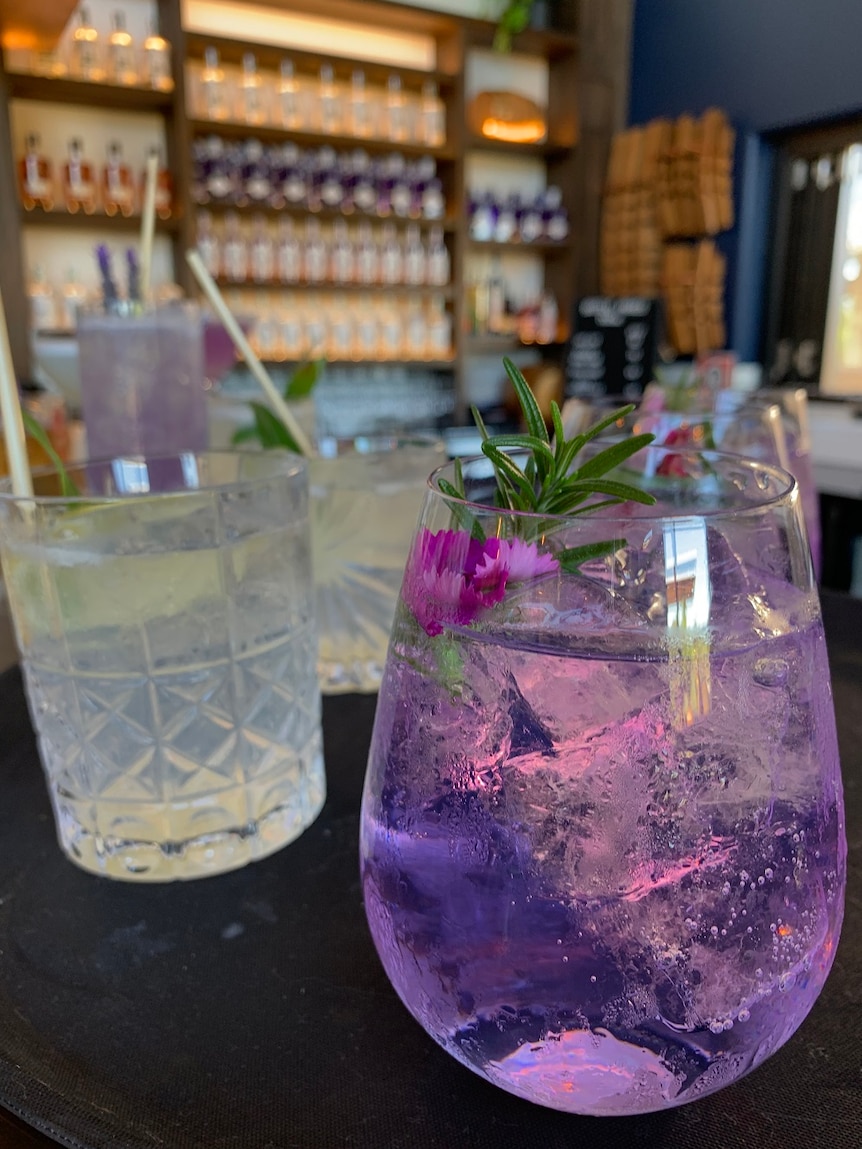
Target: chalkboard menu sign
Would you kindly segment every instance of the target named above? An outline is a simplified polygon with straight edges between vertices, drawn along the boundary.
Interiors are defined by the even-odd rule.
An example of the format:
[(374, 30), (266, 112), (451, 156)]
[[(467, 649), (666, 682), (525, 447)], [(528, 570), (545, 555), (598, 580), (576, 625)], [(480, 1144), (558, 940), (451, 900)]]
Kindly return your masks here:
[(606, 394), (637, 398), (652, 377), (658, 339), (659, 307), (656, 300), (636, 297), (593, 297), (582, 298), (576, 305), (566, 363), (566, 396), (596, 397)]

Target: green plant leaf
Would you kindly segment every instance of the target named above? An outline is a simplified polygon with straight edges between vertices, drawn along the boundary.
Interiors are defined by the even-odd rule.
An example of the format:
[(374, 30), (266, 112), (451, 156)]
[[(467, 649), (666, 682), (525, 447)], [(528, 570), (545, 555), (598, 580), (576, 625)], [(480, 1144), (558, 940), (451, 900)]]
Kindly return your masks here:
[(629, 404), (617, 410), (595, 424), (578, 437), (583, 440), (584, 445), (600, 434), (609, 427), (635, 410), (635, 404)]
[(650, 434), (641, 434), (620, 441), (600, 452), (585, 462), (577, 471), (577, 478), (581, 480), (586, 478), (602, 476), (621, 464), (653, 441), (654, 436)]
[(520, 404), (529, 434), (549, 444), (549, 438), (545, 422), (532, 391), (522, 373), (508, 357), (503, 357), (503, 364), (507, 374), (514, 388)]
[(28, 410), (22, 407), (21, 412), (25, 433), (41, 447), (48, 457), (56, 472), (60, 484), (61, 494), (68, 498), (81, 498), (81, 493), (77, 485), (71, 477), (44, 429)]
[(285, 390), (285, 399), (290, 400), (296, 400), (306, 398), (311, 394), (319, 379), (325, 363), (323, 359), (305, 361), (297, 367), (288, 381)]
[(463, 488), (459, 493), (458, 487), (442, 477), (438, 479), (439, 490), (448, 498), (458, 501), (449, 504), (450, 513), (457, 524), (470, 533), (471, 536), (479, 541), (485, 541), (485, 534), (477, 517), (459, 501), (464, 499)]
[(300, 455), (299, 447), (288, 429), (282, 422), (269, 408), (258, 402), (251, 402), (250, 406), (254, 415), (257, 434), (264, 448), (284, 448)]
[(532, 510), (536, 505), (536, 496), (533, 486), (522, 470), (505, 453), (498, 449), (490, 440), (483, 442), (482, 448), (483, 452), (493, 464), (498, 474), (507, 482), (513, 493), (519, 496), (522, 501), (513, 509)]
[(576, 573), (584, 562), (593, 559), (605, 557), (613, 553), (625, 544), (625, 540), (606, 540), (565, 549), (555, 554), (562, 570), (569, 573)]
[(560, 455), (565, 445), (565, 431), (560, 409), (556, 401), (551, 401), (551, 409), (552, 421), (554, 429), (554, 448), (555, 460), (559, 460)]
[(246, 442), (260, 440), (259, 432), (256, 425), (252, 425), (237, 429), (232, 435), (231, 440), (231, 445), (239, 445)]

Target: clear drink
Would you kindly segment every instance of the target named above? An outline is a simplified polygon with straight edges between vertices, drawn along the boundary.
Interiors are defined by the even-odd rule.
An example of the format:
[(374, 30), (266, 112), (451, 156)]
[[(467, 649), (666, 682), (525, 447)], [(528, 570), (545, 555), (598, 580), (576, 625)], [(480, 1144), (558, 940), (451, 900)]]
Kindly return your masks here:
[(207, 405), (204, 384), (204, 347), (200, 312), (192, 305), (175, 304), (138, 315), (119, 315), (96, 311), (80, 311), (78, 317), (79, 368), (83, 409), (90, 458), (111, 457), (121, 453), (150, 455), (206, 449), (208, 441)]
[(298, 459), (212, 454), (91, 464), (74, 474), (88, 501), (47, 500), (28, 506), (0, 494), (2, 557), (30, 703), (62, 848), (81, 868), (110, 877), (147, 881), (198, 877), (242, 866), (287, 845), (315, 819), (325, 795), (315, 657), (305, 466)]

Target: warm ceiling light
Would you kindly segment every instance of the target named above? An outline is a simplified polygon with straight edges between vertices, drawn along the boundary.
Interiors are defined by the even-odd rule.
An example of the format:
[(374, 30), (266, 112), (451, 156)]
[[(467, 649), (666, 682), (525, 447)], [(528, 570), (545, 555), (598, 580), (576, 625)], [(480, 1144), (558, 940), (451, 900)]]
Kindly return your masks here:
[(525, 144), (539, 142), (544, 139), (546, 132), (544, 121), (539, 120), (514, 123), (490, 117), (482, 121), (481, 134), (486, 138), (508, 142)]
[(485, 91), (479, 93), (469, 102), (469, 121), (474, 131), (488, 139), (519, 144), (537, 143), (546, 138), (547, 126), (544, 112), (536, 102), (518, 93), (503, 91)]

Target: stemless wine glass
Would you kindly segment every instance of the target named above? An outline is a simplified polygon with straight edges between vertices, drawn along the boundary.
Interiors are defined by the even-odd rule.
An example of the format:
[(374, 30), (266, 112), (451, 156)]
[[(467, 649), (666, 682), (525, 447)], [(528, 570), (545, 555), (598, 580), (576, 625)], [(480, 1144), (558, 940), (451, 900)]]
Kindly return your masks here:
[(652, 508), (627, 503), (560, 520), (495, 509), (490, 465), (484, 458), (464, 463), (465, 501), (444, 495), (448, 467), (432, 475), (407, 566), (378, 706), (362, 805), (361, 868), (369, 926), (386, 972), (409, 1011), (444, 1048), (470, 1069), (514, 1094), (560, 1110), (593, 1115), (636, 1114), (683, 1104), (735, 1082), (786, 1043), (813, 1006), (831, 967), (842, 919), (846, 850), (841, 783), (829, 674), (819, 606), (795, 480), (777, 467), (715, 452), (681, 452), (667, 475), (643, 459), (636, 472), (658, 501)]

